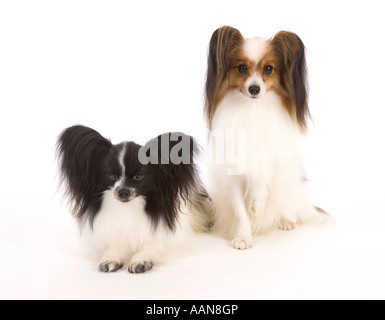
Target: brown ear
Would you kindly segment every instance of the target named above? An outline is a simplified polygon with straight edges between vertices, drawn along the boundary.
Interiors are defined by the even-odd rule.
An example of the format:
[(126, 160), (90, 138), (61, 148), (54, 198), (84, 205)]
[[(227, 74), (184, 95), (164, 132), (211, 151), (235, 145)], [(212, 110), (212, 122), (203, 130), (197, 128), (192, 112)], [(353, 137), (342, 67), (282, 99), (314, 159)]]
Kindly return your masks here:
[(280, 61), (280, 81), (283, 88), (287, 90), (292, 100), (295, 104), (295, 113), (297, 121), (303, 130), (306, 130), (307, 120), (310, 116), (310, 112), (308, 106), (308, 94), (307, 69), (305, 55), (305, 48), (303, 42), (296, 34), (285, 31), (281, 31), (275, 35), (272, 41), (273, 50)]
[(232, 56), (238, 53), (244, 40), (240, 32), (236, 29), (229, 26), (223, 26), (215, 31), (212, 36), (209, 45), (208, 63), (205, 90), (205, 114), (209, 127), (211, 127), (212, 118), (213, 118), (217, 102), (216, 99), (216, 94), (230, 69), (230, 62)]

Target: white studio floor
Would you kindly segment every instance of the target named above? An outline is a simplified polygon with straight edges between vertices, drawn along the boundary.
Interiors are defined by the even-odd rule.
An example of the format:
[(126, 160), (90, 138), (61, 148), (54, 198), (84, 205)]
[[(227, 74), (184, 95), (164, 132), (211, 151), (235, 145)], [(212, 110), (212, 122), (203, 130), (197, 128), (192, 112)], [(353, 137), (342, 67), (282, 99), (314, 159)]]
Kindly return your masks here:
[(385, 299), (385, 231), (383, 223), (376, 223), (375, 227), (363, 215), (361, 220), (341, 220), (334, 225), (305, 229), (299, 229), (289, 232), (279, 231), (268, 236), (257, 237), (253, 248), (246, 251), (238, 251), (231, 248), (228, 242), (210, 235), (202, 236), (197, 250), (189, 256), (168, 265), (160, 266), (145, 274), (133, 275), (124, 270), (114, 274), (102, 274), (98, 272), (96, 266), (87, 260), (79, 253), (76, 232), (73, 219), (62, 210), (53, 215), (47, 211), (41, 215), (41, 220), (25, 216), (1, 217), (1, 236), (0, 249), (2, 262), (0, 266), (0, 298), (5, 299), (185, 299)]

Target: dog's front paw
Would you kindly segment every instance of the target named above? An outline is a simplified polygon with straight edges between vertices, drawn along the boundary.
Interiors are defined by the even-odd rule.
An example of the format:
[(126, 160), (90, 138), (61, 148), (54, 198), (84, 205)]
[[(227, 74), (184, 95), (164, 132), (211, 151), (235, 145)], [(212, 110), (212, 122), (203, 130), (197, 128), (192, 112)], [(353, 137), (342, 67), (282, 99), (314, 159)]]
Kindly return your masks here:
[(115, 272), (121, 269), (123, 266), (124, 265), (119, 262), (115, 261), (104, 261), (99, 264), (99, 270), (100, 272), (109, 273)]
[(252, 237), (237, 237), (232, 240), (232, 244), (234, 248), (240, 250), (244, 250), (250, 248), (252, 245)]
[(143, 273), (152, 269), (153, 267), (153, 263), (150, 261), (137, 261), (129, 265), (128, 270), (131, 273)]
[(281, 230), (290, 231), (296, 228), (296, 226), (295, 222), (285, 221), (283, 222), (281, 222), (280, 227)]

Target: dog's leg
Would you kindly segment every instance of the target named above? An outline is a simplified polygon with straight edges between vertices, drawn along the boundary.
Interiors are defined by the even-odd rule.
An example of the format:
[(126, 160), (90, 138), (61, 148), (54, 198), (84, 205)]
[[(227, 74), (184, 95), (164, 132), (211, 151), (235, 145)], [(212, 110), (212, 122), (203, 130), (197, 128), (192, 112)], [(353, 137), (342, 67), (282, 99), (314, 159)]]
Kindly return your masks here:
[(102, 272), (108, 273), (115, 272), (119, 270), (123, 267), (123, 260), (121, 256), (117, 250), (111, 249), (107, 249), (102, 258), (99, 264), (99, 271)]
[(258, 184), (253, 186), (250, 192), (249, 211), (252, 215), (260, 215), (264, 214), (266, 206), (266, 203), (268, 195), (268, 187), (266, 182), (261, 180)]
[(143, 247), (131, 258), (128, 268), (129, 273), (143, 273), (152, 269), (154, 265), (159, 259), (159, 250), (153, 246), (149, 245), (147, 245)]
[(233, 207), (233, 211), (235, 216), (236, 222), (235, 238), (231, 241), (235, 249), (244, 250), (250, 248), (252, 245), (252, 233), (251, 226), (248, 214), (246, 209), (245, 202), (242, 192), (240, 188), (236, 188), (235, 192), (234, 192), (232, 201)]

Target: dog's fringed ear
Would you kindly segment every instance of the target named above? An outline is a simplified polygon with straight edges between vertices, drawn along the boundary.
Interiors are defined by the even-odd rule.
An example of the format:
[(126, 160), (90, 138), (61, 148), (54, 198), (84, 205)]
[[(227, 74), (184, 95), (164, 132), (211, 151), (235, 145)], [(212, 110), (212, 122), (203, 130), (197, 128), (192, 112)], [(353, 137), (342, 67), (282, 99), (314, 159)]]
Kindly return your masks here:
[(72, 204), (72, 210), (74, 215), (80, 219), (87, 209), (92, 208), (93, 203), (88, 203), (90, 200), (99, 190), (96, 189), (98, 185), (97, 180), (98, 180), (103, 159), (112, 147), (111, 141), (103, 137), (96, 131), (90, 128), (83, 126), (77, 125), (65, 129), (58, 138), (57, 145), (57, 157), (59, 161), (59, 166), (61, 177), (61, 183), (66, 185), (66, 195)]
[(171, 230), (175, 230), (179, 210), (184, 203), (190, 202), (198, 189), (198, 183), (199, 179), (194, 162), (194, 155), (199, 152), (198, 147), (193, 137), (180, 133), (165, 133), (150, 141), (144, 146), (145, 150), (155, 151), (149, 163), (145, 167), (145, 171), (148, 175), (153, 177), (154, 190), (147, 197), (146, 206), (146, 211), (156, 220), (161, 216)]
[(206, 79), (205, 90), (205, 115), (209, 128), (211, 128), (212, 119), (214, 115), (217, 102), (218, 104), (216, 94), (230, 69), (230, 62), (233, 56), (240, 53), (239, 52), (242, 48), (242, 44), (244, 39), (240, 32), (236, 29), (229, 26), (223, 26), (215, 31), (212, 36), (209, 44), (209, 48)]
[(297, 122), (301, 129), (305, 131), (307, 126), (307, 119), (310, 118), (310, 112), (308, 106), (308, 93), (307, 72), (307, 68), (305, 54), (305, 47), (301, 39), (295, 33), (284, 31), (279, 31), (272, 40), (272, 47), (280, 61), (280, 81), (283, 88), (287, 90), (295, 104), (295, 114)]

